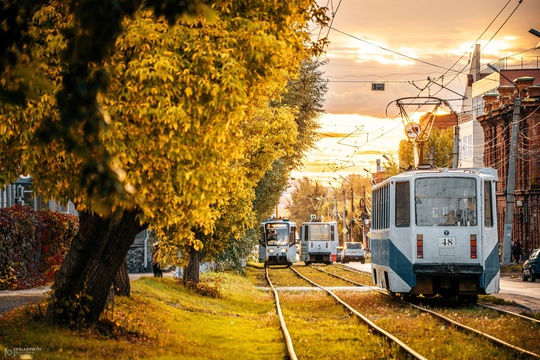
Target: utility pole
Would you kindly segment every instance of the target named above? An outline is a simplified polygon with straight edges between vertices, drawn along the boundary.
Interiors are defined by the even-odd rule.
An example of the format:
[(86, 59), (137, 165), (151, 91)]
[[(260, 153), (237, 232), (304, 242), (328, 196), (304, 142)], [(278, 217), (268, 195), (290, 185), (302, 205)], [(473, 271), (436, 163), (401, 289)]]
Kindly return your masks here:
[(338, 218), (338, 213), (337, 200), (337, 196), (335, 190), (334, 191), (334, 207), (333, 216), (335, 221), (337, 222)]
[(519, 90), (514, 100), (514, 108), (512, 122), (512, 132), (507, 179), (506, 204), (503, 247), (503, 254), (502, 263), (511, 263), (511, 251), (513, 218), (515, 201), (515, 185), (516, 163), (516, 158), (518, 139), (521, 101)]
[(347, 242), (347, 219), (346, 221), (347, 213), (347, 201), (346, 196), (345, 189), (342, 185), (343, 204), (343, 237), (344, 243)]
[(355, 224), (354, 211), (354, 191), (352, 185), (351, 183), (351, 216), (350, 229), (351, 227), (350, 240), (353, 241), (354, 241), (354, 231), (353, 229)]
[(511, 263), (512, 231), (515, 200), (515, 185), (516, 163), (520, 114), (521, 100), (521, 96), (519, 88), (516, 84), (501, 73), (497, 68), (490, 64), (486, 65), (499, 74), (516, 87), (517, 92), (514, 98), (512, 124), (512, 131), (508, 164), (506, 200), (506, 205), (504, 229), (502, 260), (502, 264)]
[[(457, 124), (454, 129), (454, 138), (453, 155), (453, 159), (452, 166), (454, 169), (459, 167), (459, 124), (457, 120)], [(456, 115), (456, 119), (458, 115), (453, 112), (452, 113)]]

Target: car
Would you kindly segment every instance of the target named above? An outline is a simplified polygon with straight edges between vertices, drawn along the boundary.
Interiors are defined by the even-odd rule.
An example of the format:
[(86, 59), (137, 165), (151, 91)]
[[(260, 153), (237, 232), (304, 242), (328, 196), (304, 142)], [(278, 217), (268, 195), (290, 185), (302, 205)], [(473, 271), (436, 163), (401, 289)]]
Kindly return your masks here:
[(524, 281), (531, 280), (531, 282), (535, 282), (537, 278), (540, 278), (540, 249), (535, 249), (528, 258), (523, 265), (522, 272), (522, 280)]
[(337, 250), (336, 258), (336, 262), (341, 262), (341, 259), (343, 246), (339, 246), (335, 249)]
[(366, 256), (365, 251), (362, 247), (362, 244), (359, 242), (346, 242), (343, 247), (341, 259), (341, 263), (346, 263), (350, 261), (358, 261), (364, 264), (366, 260)]

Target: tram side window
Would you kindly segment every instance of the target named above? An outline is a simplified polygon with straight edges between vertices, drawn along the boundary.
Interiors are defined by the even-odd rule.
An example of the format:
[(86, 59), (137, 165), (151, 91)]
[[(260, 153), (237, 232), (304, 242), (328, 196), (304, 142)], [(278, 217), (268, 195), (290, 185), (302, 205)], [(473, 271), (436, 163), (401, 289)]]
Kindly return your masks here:
[(390, 218), (390, 188), (388, 184), (374, 191), (372, 197), (372, 229), (385, 229), (389, 228)]
[(493, 227), (493, 213), (492, 208), (493, 210), (493, 205), (492, 201), (493, 201), (492, 187), (492, 183), (488, 181), (484, 181), (484, 203), (485, 221), (484, 225), (487, 227)]
[(395, 195), (395, 227), (410, 227), (410, 192), (409, 181), (406, 182), (396, 182)]

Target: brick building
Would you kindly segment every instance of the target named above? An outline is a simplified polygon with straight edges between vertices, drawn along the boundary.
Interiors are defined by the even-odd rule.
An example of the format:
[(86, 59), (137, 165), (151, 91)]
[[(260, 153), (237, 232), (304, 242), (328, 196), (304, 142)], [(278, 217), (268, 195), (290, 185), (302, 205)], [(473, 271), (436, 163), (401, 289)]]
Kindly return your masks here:
[[(483, 158), (485, 166), (497, 169), (499, 177), (499, 181), (497, 189), (497, 208), (500, 243), (503, 239), (506, 208), (506, 195), (514, 106), (514, 97), (519, 96), (521, 101), (516, 159), (515, 200), (512, 233), (512, 241), (519, 241), (525, 257), (533, 249), (540, 248), (540, 85), (535, 85), (535, 80), (540, 78), (540, 69), (501, 70), (501, 75), (494, 73), (482, 80), (496, 84), (491, 90), (481, 95), (483, 107), (476, 118), (483, 130)], [(513, 84), (505, 78), (514, 79)]]

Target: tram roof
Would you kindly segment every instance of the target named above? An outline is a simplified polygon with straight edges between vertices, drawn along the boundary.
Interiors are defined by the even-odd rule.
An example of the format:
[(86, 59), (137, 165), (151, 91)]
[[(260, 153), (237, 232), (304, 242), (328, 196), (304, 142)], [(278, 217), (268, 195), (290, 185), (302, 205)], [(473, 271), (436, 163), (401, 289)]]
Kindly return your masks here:
[(498, 177), (497, 170), (493, 168), (457, 168), (453, 169), (445, 168), (439, 168), (441, 169), (412, 170), (401, 173), (388, 178), (372, 187), (378, 187), (386, 183), (391, 180), (405, 179), (422, 175), (431, 175), (442, 176), (446, 175), (471, 174), (477, 175), (492, 180), (498, 181)]
[(261, 224), (270, 223), (289, 223), (295, 225), (295, 222), (292, 221), (288, 218), (280, 218), (274, 219), (270, 218), (262, 221)]

